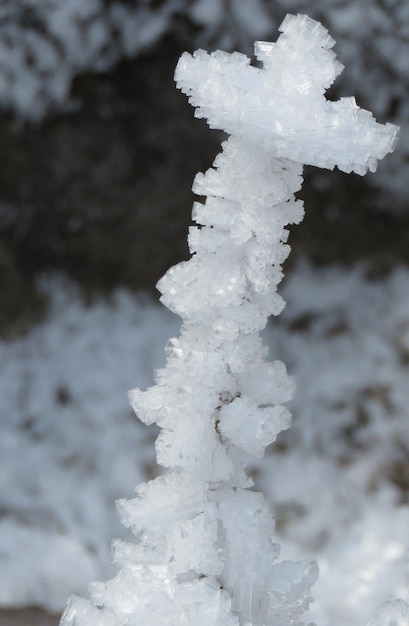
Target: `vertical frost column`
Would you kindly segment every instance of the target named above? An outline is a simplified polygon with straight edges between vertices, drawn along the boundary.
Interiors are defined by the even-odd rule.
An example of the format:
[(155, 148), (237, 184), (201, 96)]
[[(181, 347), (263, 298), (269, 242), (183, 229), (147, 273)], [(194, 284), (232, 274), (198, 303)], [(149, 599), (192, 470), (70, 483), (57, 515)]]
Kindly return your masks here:
[[(226, 481), (231, 487), (249, 486), (245, 468), (250, 456), (260, 457), (279, 432), (290, 425), (290, 414), (281, 404), (292, 397), (292, 384), (281, 362), (269, 363), (264, 360), (265, 352), (258, 332), (265, 327), (269, 315), (281, 312), (285, 303), (275, 290), (282, 277), (281, 264), (289, 253), (286, 224), (301, 221), (303, 215), (302, 202), (294, 200), (294, 194), (301, 186), (301, 165), (274, 158), (241, 140), (229, 139), (212, 167), (205, 175), (197, 174), (193, 188), (195, 193), (208, 196), (205, 204), (195, 203), (192, 217), (200, 226), (190, 228), (188, 241), (193, 258), (172, 268), (158, 283), (164, 304), (184, 319), (180, 337), (169, 342), (167, 367), (157, 374), (157, 386), (142, 395), (139, 391), (131, 393), (131, 401), (143, 419), (146, 412), (164, 429), (156, 443), (158, 462), (165, 467), (181, 467), (203, 480), (214, 490)], [(152, 397), (157, 398), (166, 409), (152, 412)]]
[[(245, 489), (253, 484), (246, 474), (246, 465), (253, 457), (262, 457), (266, 446), (273, 442), (280, 431), (289, 427), (291, 416), (282, 404), (292, 398), (293, 384), (281, 362), (268, 363), (260, 334), (270, 314), (279, 314), (285, 304), (275, 289), (282, 277), (281, 264), (289, 253), (287, 223), (301, 221), (303, 214), (302, 203), (293, 197), (301, 186), (301, 166), (284, 159), (280, 160), (244, 141), (229, 138), (210, 171), (196, 177), (193, 188), (196, 194), (208, 196), (205, 203), (194, 203), (193, 218), (201, 226), (191, 228), (188, 241), (193, 257), (171, 269), (158, 283), (163, 302), (184, 319), (180, 336), (169, 342), (166, 367), (156, 373), (156, 386), (144, 392), (135, 389), (129, 396), (139, 418), (148, 424), (155, 422), (163, 429), (156, 443), (158, 463), (172, 470), (148, 486), (150, 506), (159, 505), (162, 514), (155, 510), (155, 521), (134, 527), (141, 510), (141, 499), (120, 504), (124, 524), (151, 534), (150, 525), (162, 517), (161, 533), (165, 534), (167, 553), (164, 560), (179, 584), (183, 581), (198, 591), (202, 585), (216, 595), (218, 608), (211, 624), (268, 624), (284, 610), (289, 624), (308, 605), (310, 588), (317, 575), (317, 566), (311, 562), (278, 564), (279, 547), (273, 543), (274, 524), (262, 495)], [(205, 616), (208, 609), (203, 603), (201, 610)]]
[(371, 114), (358, 108), (353, 97), (329, 103), (324, 94), (342, 68), (331, 49), (334, 42), (322, 26), (306, 17), (288, 15), (283, 23), (277, 44), (256, 42), (256, 56), (263, 66), (256, 69), (245, 55), (198, 52), (181, 56), (176, 72), (177, 85), (188, 95), (197, 117), (205, 117), (211, 127), (225, 130), (231, 135), (208, 172), (196, 176), (193, 191), (207, 200), (194, 204), (193, 218), (197, 225), (189, 230), (190, 260), (171, 268), (158, 284), (165, 305), (184, 319), (180, 336), (169, 341), (166, 367), (156, 372), (156, 385), (144, 392), (137, 389), (130, 392), (130, 401), (139, 418), (146, 424), (158, 423), (162, 430), (156, 443), (157, 460), (168, 472), (136, 489), (136, 498), (118, 504), (123, 523), (137, 535), (137, 543), (114, 542), (114, 557), (121, 569), (112, 581), (90, 585), (92, 603), (73, 597), (61, 621), (64, 626), (140, 626), (291, 626), (308, 606), (310, 589), (318, 573), (313, 562), (279, 562), (279, 547), (273, 542), (274, 524), (262, 494), (248, 490), (252, 483), (245, 470), (250, 459), (264, 455), (264, 450), (290, 422), (290, 415), (283, 404), (292, 397), (293, 385), (282, 362), (266, 362), (266, 351), (259, 336), (269, 316), (279, 314), (284, 304), (276, 289), (282, 277), (281, 265), (289, 252), (286, 225), (302, 221), (302, 203), (294, 198), (302, 183), (302, 163), (363, 174), (395, 147), (397, 127), (377, 124)]

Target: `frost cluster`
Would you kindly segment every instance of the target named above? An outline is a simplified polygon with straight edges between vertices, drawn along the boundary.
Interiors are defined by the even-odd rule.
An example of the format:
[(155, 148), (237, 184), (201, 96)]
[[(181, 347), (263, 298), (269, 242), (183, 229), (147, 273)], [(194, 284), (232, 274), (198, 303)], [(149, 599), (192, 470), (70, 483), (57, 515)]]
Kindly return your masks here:
[(331, 49), (335, 42), (317, 22), (306, 18), (300, 29), (300, 19), (288, 15), (280, 27), (283, 33), (276, 43), (256, 42), (255, 56), (263, 65), (263, 70), (251, 66), (249, 58), (242, 54), (217, 52), (210, 55), (200, 50), (192, 56), (186, 53), (179, 62), (175, 77), (179, 87), (190, 95), (190, 103), (197, 108), (195, 116), (207, 118), (210, 128), (219, 128), (246, 141), (253, 141), (272, 154), (305, 164), (332, 169), (336, 166), (343, 171), (361, 174), (376, 170), (378, 160), (394, 149), (397, 138), (397, 127), (391, 124), (381, 125), (376, 122), (371, 113), (358, 107), (354, 98), (342, 98), (336, 102), (328, 101), (323, 95), (343, 68)]
[(285, 305), (276, 288), (282, 277), (281, 265), (289, 253), (287, 225), (302, 221), (303, 205), (294, 195), (301, 188), (303, 163), (364, 173), (395, 146), (397, 127), (377, 124), (370, 114), (359, 110), (354, 102), (328, 103), (323, 94), (341, 69), (330, 49), (334, 43), (322, 25), (302, 15), (288, 16), (280, 27), (282, 34), (276, 44), (256, 43), (256, 55), (264, 67), (255, 69), (245, 55), (200, 52), (182, 56), (176, 71), (176, 82), (197, 109), (195, 114), (231, 134), (211, 168), (194, 180), (193, 191), (207, 200), (195, 203), (192, 216), (197, 225), (190, 229), (188, 240), (192, 258), (170, 269), (158, 284), (162, 302), (184, 320), (179, 337), (169, 340), (166, 366), (156, 372), (156, 385), (144, 391), (135, 388), (130, 394), (130, 402), (141, 421), (162, 428), (156, 443), (157, 460), (167, 471), (161, 476), (136, 488), (136, 498), (118, 502), (122, 523), (136, 534), (137, 543), (114, 542), (114, 560), (121, 568), (115, 579), (90, 585), (91, 603), (72, 597), (61, 622), (63, 626), (107, 625), (231, 626), (289, 626), (296, 623), (310, 602), (310, 589), (319, 571), (312, 561), (279, 561), (279, 547), (274, 541), (274, 523), (262, 494), (248, 490), (254, 484), (245, 471), (251, 459), (263, 456), (265, 448), (290, 424), (290, 412), (282, 405), (292, 398), (293, 383), (281, 361), (269, 362), (260, 334), (270, 315), (278, 315)]

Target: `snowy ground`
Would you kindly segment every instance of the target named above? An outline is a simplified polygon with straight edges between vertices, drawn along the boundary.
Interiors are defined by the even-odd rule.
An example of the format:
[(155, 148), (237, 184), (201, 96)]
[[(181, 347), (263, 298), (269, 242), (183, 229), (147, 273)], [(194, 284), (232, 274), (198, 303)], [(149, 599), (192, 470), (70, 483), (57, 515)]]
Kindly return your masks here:
[[(316, 601), (309, 619), (322, 626), (352, 626), (365, 624), (383, 599), (401, 597), (408, 600), (406, 554), (409, 538), (409, 270), (403, 268), (380, 280), (369, 282), (360, 270), (312, 269), (307, 264), (298, 266), (280, 290), (289, 304), (280, 318), (273, 320), (265, 335), (273, 358), (282, 358), (297, 381), (297, 395), (291, 406), (294, 416), (293, 427), (283, 435), (256, 469), (258, 486), (266, 492), (276, 518), (283, 559), (301, 556), (318, 560), (322, 574), (315, 588)], [(85, 594), (88, 582), (110, 576), (109, 544), (112, 538), (125, 535), (114, 508), (115, 498), (131, 496), (134, 485), (156, 474), (153, 443), (156, 432), (140, 425), (127, 406), (126, 391), (135, 386), (150, 386), (154, 368), (164, 364), (163, 348), (169, 336), (177, 334), (179, 323), (170, 313), (145, 299), (118, 292), (111, 304), (100, 302), (86, 309), (74, 288), (59, 277), (45, 280), (43, 287), (53, 295), (49, 319), (20, 340), (0, 344), (0, 413), (2, 422), (0, 492), (0, 604), (4, 606), (40, 605), (54, 611), (62, 609), (70, 592)]]

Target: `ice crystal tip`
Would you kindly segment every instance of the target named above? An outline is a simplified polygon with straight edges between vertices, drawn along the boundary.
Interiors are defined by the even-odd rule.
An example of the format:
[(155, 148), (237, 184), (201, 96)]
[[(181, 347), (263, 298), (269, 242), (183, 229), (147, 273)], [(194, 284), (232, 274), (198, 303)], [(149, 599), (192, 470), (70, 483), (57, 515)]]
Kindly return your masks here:
[(364, 175), (368, 170), (375, 171), (378, 161), (394, 149), (400, 128), (392, 124), (380, 125), (368, 111), (359, 108), (353, 98), (343, 98), (335, 102), (326, 100), (325, 92), (344, 68), (331, 49), (335, 42), (321, 24), (303, 15), (287, 15), (280, 27), (281, 34), (276, 43), (255, 42), (255, 55), (263, 68), (252, 66), (245, 55), (234, 53), (196, 51), (193, 55), (184, 52), (178, 63), (175, 74), (176, 85), (188, 96), (197, 117), (206, 118), (210, 127), (223, 130), (232, 135), (260, 146), (275, 156), (287, 158), (297, 162), (329, 169), (336, 167), (343, 171)]

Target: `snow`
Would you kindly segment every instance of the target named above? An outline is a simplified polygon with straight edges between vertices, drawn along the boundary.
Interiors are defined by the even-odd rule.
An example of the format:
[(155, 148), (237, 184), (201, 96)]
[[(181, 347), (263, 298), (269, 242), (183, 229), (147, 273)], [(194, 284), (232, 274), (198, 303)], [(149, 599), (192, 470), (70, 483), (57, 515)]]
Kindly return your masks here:
[(67, 598), (67, 582), (79, 591), (108, 567), (107, 548), (113, 536), (122, 535), (114, 504), (116, 498), (130, 494), (136, 484), (155, 468), (152, 451), (154, 432), (139, 424), (128, 407), (126, 392), (136, 378), (146, 385), (150, 384), (154, 366), (160, 362), (167, 337), (180, 326), (176, 320), (142, 297), (136, 300), (125, 292), (117, 292), (112, 307), (100, 302), (89, 310), (82, 304), (74, 287), (55, 277), (45, 288), (52, 294), (52, 305), (48, 322), (35, 328), (25, 337), (10, 344), (3, 342), (0, 349), (2, 437), (0, 443), (2, 470), (0, 477), (0, 507), (3, 513), (0, 523), (0, 603), (5, 604), (45, 603), (50, 609), (59, 609)]
[(2, 60), (0, 72), (0, 105), (3, 109), (15, 111), (20, 118), (36, 122), (41, 120), (49, 111), (70, 109), (73, 104), (70, 100), (71, 82), (78, 73), (87, 71), (96, 72), (106, 71), (123, 58), (136, 56), (160, 40), (169, 29), (173, 17), (183, 5), (182, 0), (170, 0), (153, 10), (145, 2), (140, 6), (133, 6), (116, 0), (108, 5), (102, 0), (41, 0), (34, 3), (30, 0), (24, 0), (20, 3), (6, 2), (0, 9), (0, 49)]
[[(275, 357), (284, 360), (296, 382), (296, 395), (290, 408), (294, 416), (292, 427), (271, 446), (271, 453), (258, 464), (257, 488), (263, 488), (273, 509), (283, 558), (315, 558), (320, 565), (320, 576), (314, 587), (315, 602), (310, 609), (311, 618), (321, 626), (363, 626), (375, 613), (377, 605), (385, 599), (400, 597), (408, 601), (406, 552), (409, 541), (409, 510), (405, 482), (399, 487), (390, 470), (406, 463), (409, 444), (409, 376), (407, 330), (409, 326), (409, 270), (402, 268), (383, 278), (368, 281), (360, 268), (349, 270), (334, 267), (317, 270), (304, 263), (295, 268), (280, 290), (288, 303), (284, 312), (269, 325), (264, 334)], [(62, 609), (70, 592), (85, 594), (89, 580), (105, 577), (110, 570), (110, 541), (124, 534), (114, 507), (114, 499), (130, 495), (134, 485), (155, 473), (153, 437), (129, 413), (125, 392), (136, 383), (149, 386), (153, 369), (163, 365), (163, 348), (168, 337), (178, 332), (178, 319), (156, 304), (120, 291), (111, 304), (100, 301), (86, 308), (73, 286), (56, 279), (44, 283), (53, 301), (48, 319), (21, 339), (1, 344), (0, 398), (2, 421), (1, 457), (0, 594), (1, 604), (19, 606), (38, 604), (56, 610)], [(34, 414), (42, 440), (37, 442), (19, 427), (24, 415)], [(71, 408), (57, 400), (56, 387), (70, 388)], [(360, 426), (355, 419), (364, 405), (369, 423)], [(76, 458), (68, 465), (63, 461), (75, 448)], [(82, 499), (80, 485), (86, 486), (87, 507)], [(344, 439), (349, 427), (349, 445)]]
[(217, 24), (222, 20), (223, 14), (223, 6), (221, 0), (196, 0), (192, 5), (189, 11), (190, 17), (198, 24), (209, 26)]

